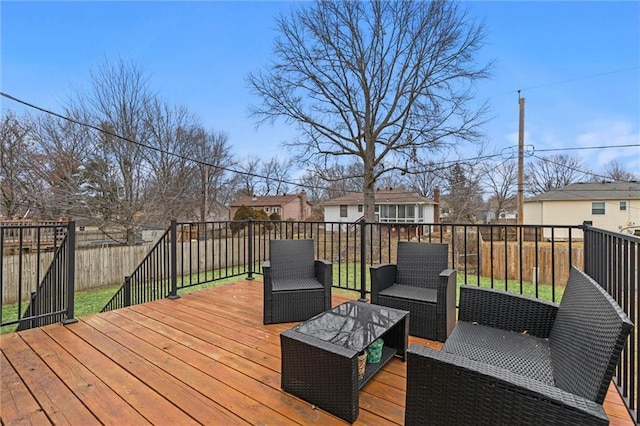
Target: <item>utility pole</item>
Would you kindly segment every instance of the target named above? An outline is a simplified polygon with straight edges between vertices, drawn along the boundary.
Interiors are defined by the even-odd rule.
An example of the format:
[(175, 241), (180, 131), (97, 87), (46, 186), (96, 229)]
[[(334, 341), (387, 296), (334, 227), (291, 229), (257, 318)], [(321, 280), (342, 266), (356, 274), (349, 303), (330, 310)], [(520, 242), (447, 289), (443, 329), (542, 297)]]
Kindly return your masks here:
[(524, 129), (525, 107), (525, 98), (520, 97), (520, 90), (518, 90), (519, 108), (519, 127), (518, 150), (518, 178), (517, 201), (517, 222), (519, 225), (523, 224), (523, 212), (524, 190)]

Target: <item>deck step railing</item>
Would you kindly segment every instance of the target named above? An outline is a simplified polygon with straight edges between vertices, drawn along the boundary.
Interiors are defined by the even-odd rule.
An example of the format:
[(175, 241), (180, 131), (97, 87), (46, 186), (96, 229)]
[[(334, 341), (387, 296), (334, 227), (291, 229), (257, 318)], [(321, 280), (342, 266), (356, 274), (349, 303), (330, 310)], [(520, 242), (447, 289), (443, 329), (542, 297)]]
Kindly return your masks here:
[[(18, 331), (59, 322), (68, 323), (76, 322), (74, 308), (75, 286), (75, 221), (68, 222), (53, 222), (45, 224), (21, 224), (15, 225), (4, 223), (0, 228), (0, 250), (3, 266), (0, 270), (0, 301), (0, 315), (2, 327), (17, 325)], [(4, 300), (16, 300), (16, 307), (10, 311), (4, 309)], [(17, 271), (5, 270), (5, 258), (12, 258), (13, 262), (6, 262), (6, 265), (17, 265)]]

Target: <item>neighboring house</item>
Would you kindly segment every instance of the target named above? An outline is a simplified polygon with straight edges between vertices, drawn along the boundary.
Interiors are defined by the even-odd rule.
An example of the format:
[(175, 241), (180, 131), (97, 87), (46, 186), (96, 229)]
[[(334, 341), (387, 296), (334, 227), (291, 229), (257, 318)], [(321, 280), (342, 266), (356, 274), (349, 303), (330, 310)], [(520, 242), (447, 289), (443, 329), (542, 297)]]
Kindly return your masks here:
[(258, 210), (264, 210), (268, 216), (276, 212), (282, 220), (299, 220), (297, 221), (307, 220), (311, 215), (312, 206), (307, 200), (306, 193), (303, 189), (299, 194), (275, 196), (267, 196), (253, 197), (245, 196), (241, 197), (230, 205), (230, 216), (232, 220), (240, 206), (246, 206)]
[[(594, 227), (615, 232), (640, 234), (640, 182), (590, 182), (586, 183), (576, 183), (544, 193), (524, 201), (523, 212), (523, 224), (562, 225), (580, 225), (586, 221), (591, 222)], [(567, 232), (555, 231), (554, 239), (564, 239), (568, 238)], [(551, 228), (544, 230), (544, 238), (551, 239)], [(575, 236), (572, 232), (572, 238), (582, 238), (582, 232), (577, 230)]]
[[(434, 223), (438, 209), (438, 203), (430, 199), (417, 194), (391, 188), (379, 189), (375, 191), (375, 211), (378, 222), (394, 224), (411, 223)], [(361, 219), (364, 214), (364, 193), (354, 193), (319, 203), (324, 209), (324, 218), (326, 222), (337, 222), (352, 223)]]

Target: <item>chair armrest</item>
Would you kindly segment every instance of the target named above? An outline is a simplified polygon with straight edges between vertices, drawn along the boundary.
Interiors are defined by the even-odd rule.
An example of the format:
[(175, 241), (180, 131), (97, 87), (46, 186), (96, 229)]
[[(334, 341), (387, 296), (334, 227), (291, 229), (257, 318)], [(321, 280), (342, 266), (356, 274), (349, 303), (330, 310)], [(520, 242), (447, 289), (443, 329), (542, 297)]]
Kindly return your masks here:
[(317, 280), (327, 289), (332, 286), (332, 276), (333, 268), (332, 263), (326, 260), (314, 260), (314, 274)]
[(397, 264), (385, 264), (374, 265), (370, 267), (371, 285), (371, 295), (372, 299), (370, 303), (377, 304), (378, 293), (389, 287), (396, 281)]
[(559, 424), (568, 425), (607, 425), (609, 420), (601, 405), (557, 388), (514, 373), (508, 370), (472, 360), (462, 356), (435, 350), (422, 346), (413, 345), (408, 349), (405, 425), (444, 424), (519, 425)]
[(458, 320), (477, 323), (483, 325), (521, 333), (525, 331), (529, 334), (542, 338), (548, 338), (556, 316), (558, 306), (552, 303), (521, 295), (498, 290), (471, 286), (461, 286), (460, 293)]
[(440, 274), (438, 278), (437, 292), (438, 308), (438, 314), (444, 322), (443, 327), (439, 327), (438, 333), (438, 340), (444, 342), (451, 333), (455, 325), (456, 319), (456, 301), (457, 279), (457, 274), (456, 270), (450, 269), (445, 269)]
[(271, 282), (271, 276), (270, 263), (269, 261), (265, 261), (262, 266), (263, 278), (264, 288), (265, 292), (268, 291), (270, 292), (272, 288)]

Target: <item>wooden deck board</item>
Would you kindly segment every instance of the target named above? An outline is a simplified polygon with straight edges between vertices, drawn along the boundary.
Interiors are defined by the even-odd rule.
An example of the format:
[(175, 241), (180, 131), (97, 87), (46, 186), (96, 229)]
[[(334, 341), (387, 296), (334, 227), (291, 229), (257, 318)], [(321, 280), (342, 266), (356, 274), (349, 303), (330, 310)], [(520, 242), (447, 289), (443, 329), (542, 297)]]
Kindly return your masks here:
[[(82, 318), (78, 323), (65, 326), (58, 324), (8, 335), (0, 336), (0, 360), (1, 378), (0, 421), (7, 425), (30, 424), (214, 424), (345, 424), (345, 422), (280, 389), (280, 333), (294, 324), (262, 325), (262, 286), (260, 281), (240, 281), (233, 284), (191, 293), (176, 300), (163, 300)], [(361, 391), (358, 425), (395, 425), (403, 423), (406, 380), (406, 364), (396, 359), (385, 366)], [(634, 425), (613, 385), (604, 405), (613, 426)], [(410, 342), (440, 348), (441, 343), (410, 337)], [(333, 294), (334, 306), (350, 298), (342, 294)]]

